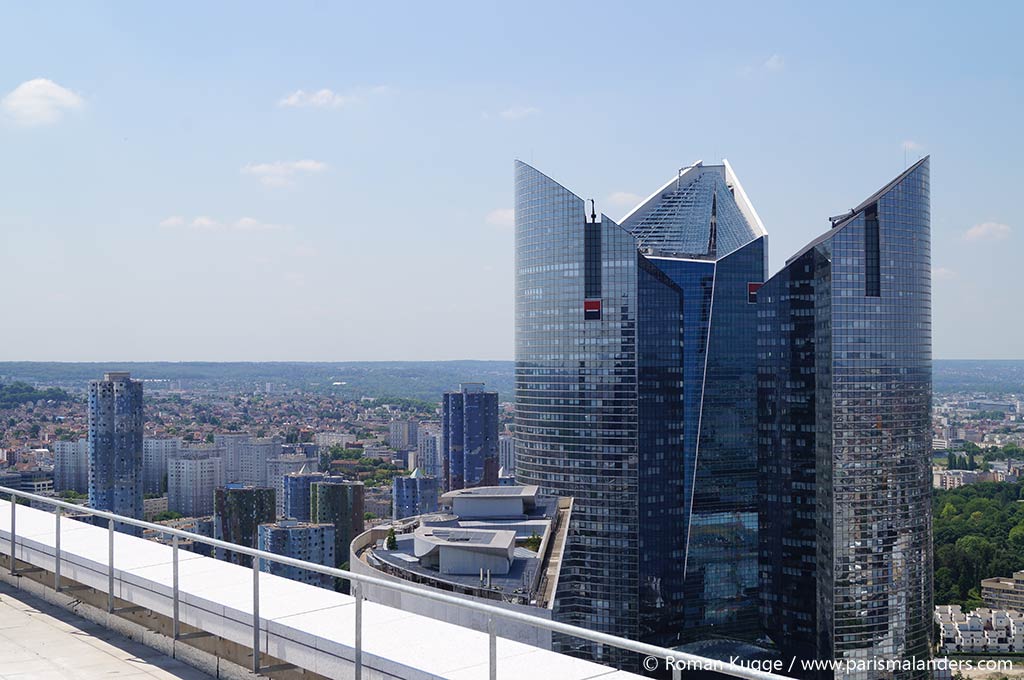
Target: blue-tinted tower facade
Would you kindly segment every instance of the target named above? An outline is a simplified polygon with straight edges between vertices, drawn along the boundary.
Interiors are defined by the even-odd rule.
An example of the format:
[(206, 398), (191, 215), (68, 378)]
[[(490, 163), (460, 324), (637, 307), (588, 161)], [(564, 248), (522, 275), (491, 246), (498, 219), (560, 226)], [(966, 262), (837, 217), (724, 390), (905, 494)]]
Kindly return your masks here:
[(442, 434), (443, 479), (447, 491), (480, 486), (497, 486), (499, 465), (498, 419), (498, 392), (486, 391), (482, 383), (463, 383), (458, 391), (445, 392), (443, 397)]
[(393, 482), (393, 518), (397, 520), (438, 511), (439, 482), (437, 478), (427, 476), (418, 467), (408, 477), (394, 477)]
[[(331, 524), (314, 524), (292, 520), (281, 520), (275, 523), (261, 524), (258, 528), (257, 548), (261, 550), (329, 567), (336, 567), (335, 546), (336, 542), (335, 527)], [(260, 564), (261, 571), (324, 588), (334, 588), (334, 577), (294, 566), (262, 560)]]
[[(931, 420), (931, 289), (929, 160), (924, 158), (847, 214), (832, 219), (834, 227), (795, 256), (757, 292), (759, 321), (759, 460), (762, 507), (760, 531), (762, 610), (765, 628), (786, 655), (847, 661), (929, 659), (932, 633)], [(931, 677), (927, 671), (908, 664), (904, 670), (836, 673), (836, 677), (855, 680), (914, 680)]]
[(765, 278), (766, 232), (728, 164), (685, 168), (617, 224), (604, 215), (589, 214), (582, 199), (526, 164), (516, 163), (516, 481), (539, 485), (544, 493), (576, 498), (557, 605), (562, 618), (589, 628), (672, 646), (707, 637), (755, 639), (757, 635), (756, 303), (751, 293)]
[[(88, 403), (89, 433), (88, 437), (89, 499), (91, 507), (138, 519), (143, 518), (143, 439), (144, 425), (143, 402), (143, 385), (141, 381), (132, 380), (128, 372), (109, 372), (104, 375), (104, 379), (91, 381), (89, 388)], [(133, 534), (136, 529), (125, 526), (119, 528)]]
[(283, 505), (285, 518), (303, 521), (309, 521), (311, 517), (311, 487), (313, 483), (324, 481), (328, 476), (323, 472), (310, 472), (304, 465), (299, 472), (286, 474), (283, 478)]

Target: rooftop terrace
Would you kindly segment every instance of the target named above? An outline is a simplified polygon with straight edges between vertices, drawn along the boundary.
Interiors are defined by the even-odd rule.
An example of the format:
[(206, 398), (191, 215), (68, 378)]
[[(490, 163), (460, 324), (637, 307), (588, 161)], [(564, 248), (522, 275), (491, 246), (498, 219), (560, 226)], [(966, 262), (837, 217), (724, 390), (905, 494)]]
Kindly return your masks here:
[[(317, 565), (167, 528), (169, 535), (243, 552), (255, 558), (252, 570), (112, 530), (116, 522), (158, 530), (156, 525), (96, 510), (87, 511), (110, 524), (106, 529), (61, 515), (73, 505), (0, 487), (3, 498), (20, 497), (58, 508), (56, 514), (0, 499), (0, 581), (82, 616), (100, 627), (117, 632), (218, 677), (335, 678), (423, 680), (515, 679), (556, 677), (565, 680), (622, 680), (639, 676), (500, 637), (493, 625), (485, 633), (366, 600), (361, 590), (371, 586), (422, 598), (495, 621), (510, 620), (539, 629), (585, 639), (596, 645), (609, 645), (660, 658), (687, 655), (404, 584)], [(260, 572), (260, 563), (265, 559), (353, 581), (354, 597)], [(723, 673), (753, 680), (780, 680), (778, 676), (726, 664), (718, 666)], [(77, 648), (66, 663), (77, 664), (91, 653)], [(7, 657), (2, 657), (1, 675), (8, 676)], [(704, 657), (691, 657), (699, 664), (710, 661)], [(58, 651), (47, 658), (62, 658)]]

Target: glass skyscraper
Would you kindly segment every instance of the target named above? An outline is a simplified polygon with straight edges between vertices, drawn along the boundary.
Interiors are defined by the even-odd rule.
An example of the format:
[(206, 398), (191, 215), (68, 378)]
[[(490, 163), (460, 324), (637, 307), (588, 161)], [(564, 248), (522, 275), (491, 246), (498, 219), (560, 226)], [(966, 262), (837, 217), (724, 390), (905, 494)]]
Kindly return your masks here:
[[(853, 661), (928, 659), (932, 627), (931, 446), (931, 288), (929, 160), (925, 157), (846, 215), (832, 218), (832, 229), (802, 250), (757, 292), (759, 333), (759, 468), (763, 509), (760, 528), (762, 614), (765, 628), (786, 656)], [(836, 677), (854, 680), (930, 678), (927, 670), (836, 672)]]
[(484, 390), (484, 383), (463, 383), (459, 390), (443, 393), (442, 434), (443, 480), (446, 491), (482, 486), (497, 485), (499, 464), (498, 433), (498, 392)]
[(433, 512), (437, 512), (439, 497), (439, 480), (424, 474), (420, 469), (416, 468), (411, 475), (404, 477), (393, 477), (393, 518), (397, 520)]
[(729, 165), (693, 165), (678, 174), (616, 224), (604, 215), (588, 214), (583, 200), (530, 166), (517, 161), (515, 172), (516, 252), (516, 442), (517, 482), (540, 485), (542, 493), (576, 498), (557, 605), (560, 618), (592, 629), (673, 646), (706, 637), (754, 639), (758, 632), (756, 409), (756, 288), (765, 278), (766, 231)]
[[(143, 385), (141, 381), (132, 380), (128, 372), (107, 372), (102, 380), (90, 381), (88, 400), (88, 425), (89, 502), (90, 507), (137, 519), (143, 519), (143, 438), (144, 426), (143, 403)], [(119, 529), (129, 533), (137, 533), (137, 528), (119, 525)]]

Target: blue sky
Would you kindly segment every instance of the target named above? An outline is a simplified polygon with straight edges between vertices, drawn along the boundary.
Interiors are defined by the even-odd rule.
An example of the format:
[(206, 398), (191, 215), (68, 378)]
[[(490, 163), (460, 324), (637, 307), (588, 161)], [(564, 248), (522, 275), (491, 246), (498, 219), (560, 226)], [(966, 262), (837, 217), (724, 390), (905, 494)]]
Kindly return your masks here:
[(1024, 232), (1018, 205), (1022, 185), (1024, 70), (1017, 34), (1024, 13), (1015, 2), (984, 13), (963, 3), (861, 3), (840, 8), (818, 3), (287, 3), (69, 3), (7, 3), (0, 15), (0, 360), (332, 360), (512, 358), (513, 319), (512, 160), (521, 157), (597, 205), (614, 220), (692, 160), (729, 158), (769, 231), (773, 273), (796, 250), (828, 227), (827, 217), (851, 208), (923, 154), (932, 154), (934, 345), (936, 358), (1024, 358), (1019, 276)]

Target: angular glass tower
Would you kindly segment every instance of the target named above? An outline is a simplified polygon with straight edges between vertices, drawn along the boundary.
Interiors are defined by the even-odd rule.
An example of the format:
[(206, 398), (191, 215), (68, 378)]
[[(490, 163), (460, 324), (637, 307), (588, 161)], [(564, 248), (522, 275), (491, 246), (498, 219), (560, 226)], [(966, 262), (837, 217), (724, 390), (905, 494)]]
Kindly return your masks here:
[(766, 232), (729, 165), (687, 167), (626, 216), (620, 226), (604, 216), (587, 216), (583, 200), (526, 164), (516, 162), (516, 440), (517, 482), (540, 485), (543, 493), (576, 498), (558, 598), (559, 617), (585, 627), (671, 646), (710, 636), (752, 638), (757, 636), (756, 396), (756, 307), (749, 291), (764, 281)]
[[(759, 339), (759, 466), (763, 510), (760, 528), (762, 615), (767, 631), (787, 656), (851, 661), (928, 659), (932, 627), (931, 452), (931, 297), (929, 161), (924, 158), (847, 214), (833, 219), (833, 228), (797, 254), (758, 291)], [(862, 680), (927, 678), (927, 670), (899, 672), (836, 673), (836, 677)]]
[[(90, 381), (88, 400), (88, 423), (89, 499), (90, 507), (138, 519), (143, 518), (143, 383), (131, 379), (128, 372), (109, 372), (100, 380)], [(137, 534), (137, 528), (119, 524), (119, 530)]]

